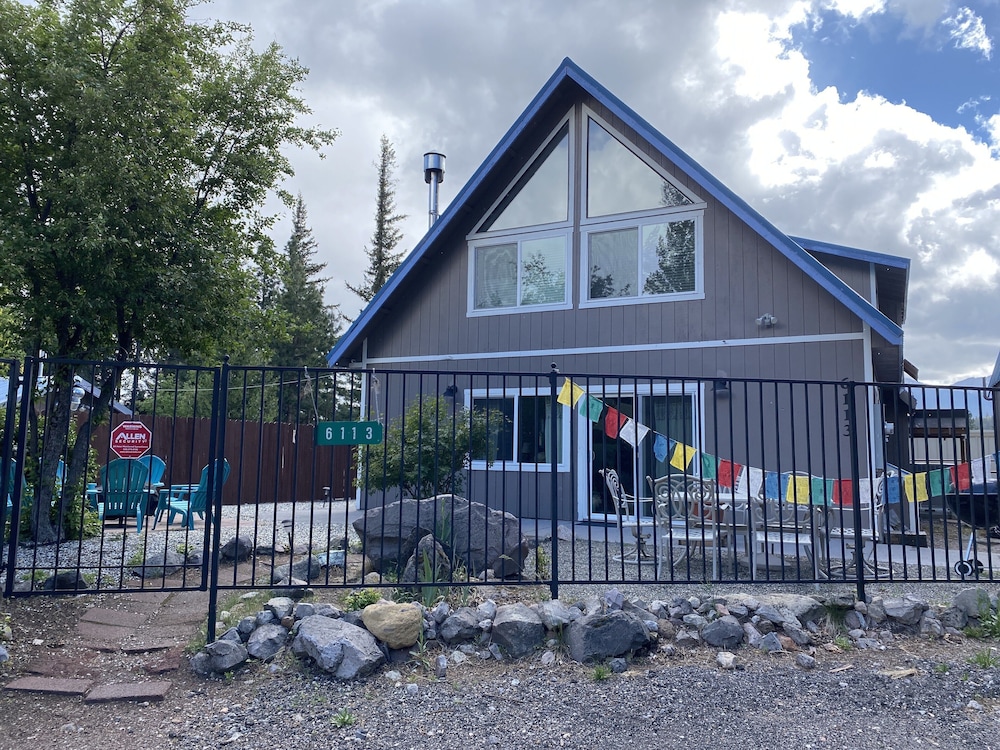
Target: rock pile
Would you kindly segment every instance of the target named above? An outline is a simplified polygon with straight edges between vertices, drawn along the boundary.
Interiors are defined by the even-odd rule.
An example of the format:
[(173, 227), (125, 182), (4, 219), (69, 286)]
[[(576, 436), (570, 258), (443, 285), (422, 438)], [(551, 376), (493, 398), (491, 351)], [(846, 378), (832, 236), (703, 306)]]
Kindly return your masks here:
[(191, 659), (194, 670), (204, 675), (229, 672), (250, 658), (269, 662), (285, 650), (310, 659), (321, 670), (345, 681), (367, 676), (387, 662), (404, 661), (438, 647), (444, 650), (434, 663), (438, 676), (444, 676), (449, 663), (456, 664), (473, 656), (483, 659), (520, 659), (541, 651), (542, 663), (554, 661), (556, 649), (563, 649), (574, 660), (583, 663), (610, 661), (613, 670), (625, 670), (629, 658), (657, 647), (669, 653), (679, 648), (709, 647), (720, 650), (717, 661), (724, 668), (733, 667), (732, 651), (742, 647), (799, 652), (798, 664), (807, 669), (816, 663), (808, 653), (817, 644), (832, 648), (824, 626), (829, 617), (841, 621), (856, 649), (880, 649), (898, 633), (935, 637), (960, 634), (968, 625), (981, 625), (981, 617), (997, 619), (997, 601), (984, 589), (972, 588), (961, 591), (948, 608), (933, 607), (916, 596), (863, 602), (839, 595), (823, 599), (792, 594), (734, 595), (704, 599), (679, 597), (669, 601), (626, 599), (617, 590), (570, 605), (557, 600), (499, 605), (490, 599), (477, 606), (452, 607), (444, 601), (429, 609), (418, 603), (398, 603), (381, 600), (358, 611), (345, 611), (329, 603), (297, 602), (287, 597), (273, 597), (257, 615), (246, 617)]
[[(451, 575), (450, 560), (461, 566), (474, 578), (489, 570), (491, 577), (500, 578), (520, 575), (529, 552), (529, 544), (520, 531), (521, 525), (517, 517), (453, 494), (445, 494), (425, 499), (403, 499), (386, 505), (369, 508), (363, 517), (354, 521), (353, 526), (362, 541), (366, 556), (375, 570), (383, 572), (400, 570), (400, 582), (414, 582), (428, 578), (418, 578), (422, 552), (439, 569), (442, 562), (449, 567), (437, 571), (438, 577), (429, 580), (446, 580)], [(451, 549), (443, 549), (439, 540), (448, 540)]]

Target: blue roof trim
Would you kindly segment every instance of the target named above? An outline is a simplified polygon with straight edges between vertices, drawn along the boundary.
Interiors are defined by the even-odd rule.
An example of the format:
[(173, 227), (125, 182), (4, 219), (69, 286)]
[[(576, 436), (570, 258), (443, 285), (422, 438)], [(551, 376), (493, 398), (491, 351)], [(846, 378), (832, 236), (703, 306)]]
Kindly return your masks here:
[(717, 179), (567, 57), (557, 69), (432, 227), (327, 356), (328, 364), (333, 365), (355, 347), (366, 329), (409, 272), (419, 263), (438, 237), (450, 226), (459, 208), (480, 185), (564, 80), (572, 80), (586, 92), (607, 106), (624, 122), (673, 161), (693, 180), (751, 227), (843, 304), (855, 313), (891, 344), (902, 344), (903, 330), (864, 299), (792, 239), (781, 232)]
[(855, 260), (889, 266), (903, 270), (909, 270), (911, 263), (909, 258), (881, 253), (872, 251), (794, 236), (788, 237), (804, 248)]

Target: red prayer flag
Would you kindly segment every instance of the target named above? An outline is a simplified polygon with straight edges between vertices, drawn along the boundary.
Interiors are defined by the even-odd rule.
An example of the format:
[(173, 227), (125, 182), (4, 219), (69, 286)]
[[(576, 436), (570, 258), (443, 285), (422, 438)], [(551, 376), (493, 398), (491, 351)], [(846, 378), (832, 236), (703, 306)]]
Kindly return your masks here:
[(733, 488), (744, 466), (727, 459), (720, 459), (718, 463), (716, 482), (720, 487)]
[(840, 479), (834, 480), (833, 499), (834, 504), (843, 507), (853, 507), (853, 479)]
[(609, 407), (605, 417), (605, 432), (608, 437), (613, 439), (617, 438), (620, 429), (628, 419), (628, 417), (612, 407)]
[(965, 491), (971, 489), (971, 464), (967, 463), (963, 463), (956, 466), (949, 467), (951, 482), (959, 492)]

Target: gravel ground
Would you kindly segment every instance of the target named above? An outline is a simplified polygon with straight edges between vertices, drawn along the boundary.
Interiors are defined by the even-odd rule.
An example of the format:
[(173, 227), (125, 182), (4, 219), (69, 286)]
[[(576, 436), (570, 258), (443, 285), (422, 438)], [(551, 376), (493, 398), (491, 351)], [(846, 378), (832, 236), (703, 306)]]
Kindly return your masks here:
[[(150, 559), (166, 550), (195, 550), (203, 547), (203, 525), (199, 522), (192, 532), (177, 523), (168, 527), (166, 517), (153, 529), (152, 517), (148, 517), (141, 532), (137, 533), (132, 522), (119, 528), (113, 522), (106, 525), (101, 536), (79, 541), (36, 547), (24, 545), (18, 547), (16, 562), (16, 580), (25, 585), (29, 583), (33, 571), (37, 571), (36, 586), (45, 577), (59, 570), (75, 570), (78, 564), (81, 571), (96, 589), (112, 591), (120, 587), (123, 579), (131, 576), (130, 568), (144, 558)], [(231, 506), (223, 506), (223, 540), (239, 535), (251, 538), (257, 548), (286, 548), (291, 535), (297, 545), (304, 544), (319, 552), (334, 547), (346, 536), (357, 539), (354, 529), (347, 530), (338, 510), (346, 515), (346, 503), (335, 503), (333, 512), (315, 517), (291, 503)]]
[[(417, 668), (395, 685), (382, 676), (352, 685), (339, 685), (324, 678), (295, 675), (245, 677), (228, 690), (197, 696), (197, 708), (166, 731), (173, 747), (287, 748), (345, 746), (372, 748), (513, 748), (532, 747), (609, 748), (753, 747), (798, 750), (810, 748), (1000, 747), (996, 670), (972, 668), (966, 663), (931, 662), (899, 649), (875, 654), (858, 654), (826, 660), (818, 670), (806, 672), (795, 667), (790, 657), (743, 656), (740, 670), (721, 671), (708, 651), (671, 660), (664, 656), (642, 660), (625, 673), (598, 682), (592, 670), (572, 663), (464, 666), (452, 669), (445, 680), (434, 680)], [(896, 680), (884, 673), (914, 668), (916, 675)]]
[[(227, 678), (205, 680), (185, 669), (168, 677), (175, 683), (163, 703), (148, 705), (87, 705), (77, 698), (0, 693), (0, 749), (51, 748), (236, 748), (276, 750), (321, 747), (396, 748), (599, 748), (625, 746), (636, 748), (914, 748), (1000, 748), (1000, 642), (960, 639), (945, 642), (898, 636), (881, 651), (834, 653), (818, 647), (813, 671), (796, 667), (794, 655), (767, 656), (744, 647), (737, 652), (737, 670), (725, 671), (715, 663), (716, 652), (707, 648), (668, 654), (659, 650), (631, 661), (626, 672), (598, 680), (594, 667), (575, 664), (557, 648), (545, 662), (542, 654), (510, 664), (471, 657), (457, 664), (452, 651), (428, 651), (408, 663), (391, 665), (365, 680), (340, 684), (288, 655), (269, 665), (250, 664)], [(4, 603), (14, 613), (15, 635), (28, 634), (47, 644), (61, 643), (76, 621), (83, 597), (56, 600), (33, 597)], [(810, 594), (854, 591), (850, 585), (729, 587), (718, 584), (681, 586), (619, 584), (624, 594), (649, 599), (683, 595), (724, 596), (726, 591), (775, 589)], [(913, 593), (933, 603), (949, 603), (962, 585), (893, 583), (870, 585), (869, 594), (890, 597)], [(295, 534), (333, 539), (342, 530), (296, 518)], [(266, 524), (286, 512), (280, 507), (262, 514), (258, 544), (285, 534), (284, 527)], [(607, 589), (564, 584), (560, 596), (566, 602)], [(452, 659), (445, 678), (438, 680), (428, 666), (439, 652)], [(503, 604), (534, 593), (520, 588), (487, 593)], [(559, 562), (564, 572), (572, 568), (571, 545), (566, 545)], [(334, 592), (318, 592), (318, 600), (331, 600)]]
[[(165, 676), (174, 683), (164, 702), (150, 705), (85, 704), (78, 698), (0, 693), (0, 748), (153, 748), (279, 750), (326, 747), (392, 748), (520, 748), (524, 747), (745, 748), (1000, 748), (1000, 667), (980, 664), (984, 654), (996, 656), (998, 642), (963, 639), (934, 641), (895, 636), (883, 650), (834, 652), (818, 647), (813, 671), (797, 667), (794, 654), (768, 656), (745, 647), (737, 650), (737, 670), (725, 671), (716, 664), (716, 651), (706, 648), (668, 653), (659, 649), (630, 661), (627, 671), (599, 680), (594, 667), (575, 664), (558, 648), (513, 663), (471, 657), (459, 663), (453, 651), (429, 649), (406, 663), (389, 665), (364, 680), (341, 684), (286, 653), (271, 664), (251, 663), (225, 678), (203, 679), (186, 670)], [(35, 597), (13, 601), (16, 640), (28, 634), (52, 647), (66, 639), (55, 624), (64, 609), (76, 615), (61, 621), (64, 631), (72, 628), (87, 597), (56, 599)], [(447, 675), (438, 680), (430, 667), (439, 653), (449, 656)], [(521, 592), (507, 589), (488, 592), (501, 604), (514, 600)], [(45, 606), (32, 629), (30, 604)], [(940, 589), (950, 599), (957, 589)], [(931, 590), (917, 589), (934, 602)]]

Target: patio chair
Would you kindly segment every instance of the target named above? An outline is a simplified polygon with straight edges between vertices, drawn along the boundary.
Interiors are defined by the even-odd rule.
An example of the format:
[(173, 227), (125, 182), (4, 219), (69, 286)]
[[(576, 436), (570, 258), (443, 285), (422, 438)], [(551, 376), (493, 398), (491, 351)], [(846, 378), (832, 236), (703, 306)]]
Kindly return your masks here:
[[(154, 529), (164, 512), (168, 513), (167, 525), (173, 522), (175, 516), (180, 515), (181, 519), (189, 529), (194, 529), (194, 521), (193, 516), (196, 512), (203, 520), (211, 489), (209, 485), (209, 464), (202, 469), (199, 483), (195, 485), (172, 485), (165, 494), (161, 491), (153, 524)], [(230, 466), (227, 460), (223, 459), (217, 473), (221, 472), (221, 477), (216, 477), (220, 487), (225, 483), (229, 476)]]
[(859, 487), (860, 526), (858, 535), (855, 535), (856, 517), (852, 501), (830, 502), (824, 509), (824, 523), (825, 539), (829, 548), (825, 556), (830, 560), (830, 551), (839, 552), (843, 563), (830, 569), (831, 575), (834, 570), (845, 574), (856, 569), (857, 555), (856, 544), (859, 537), (862, 545), (862, 563), (867, 571), (871, 573), (888, 572), (888, 568), (877, 569), (874, 560), (876, 545), (881, 539), (885, 501), (883, 495), (883, 482), (881, 478), (873, 480), (864, 480)]
[(148, 454), (136, 460), (145, 465), (149, 470), (149, 474), (146, 486), (148, 497), (146, 505), (147, 511), (151, 512), (158, 507), (159, 494), (164, 485), (162, 479), (165, 472), (166, 466), (164, 459), (152, 454)]
[(124, 520), (132, 516), (136, 517), (137, 532), (141, 532), (148, 494), (146, 487), (149, 471), (145, 465), (134, 459), (115, 459), (100, 469), (98, 483), (98, 514), (101, 520), (117, 517)]
[(688, 475), (677, 474), (655, 479), (647, 478), (653, 489), (657, 533), (662, 541), (657, 554), (657, 579), (661, 576), (662, 564), (666, 561), (673, 567), (688, 557), (692, 546), (700, 548), (705, 557), (712, 550), (713, 580), (718, 579), (718, 560), (723, 546), (735, 552), (735, 545), (729, 543), (730, 536), (725, 517), (729, 506), (718, 501), (715, 482)]
[(754, 574), (761, 565), (769, 569), (777, 562), (784, 570), (786, 557), (794, 556), (797, 566), (800, 553), (808, 559), (810, 571), (815, 578), (819, 574), (819, 562), (815, 553), (823, 551), (823, 545), (815, 543), (822, 532), (823, 520), (823, 506), (794, 502), (792, 498), (766, 497), (754, 503), (752, 510), (754, 525)]
[(148, 481), (148, 485), (152, 487), (162, 486), (162, 479), (165, 472), (166, 465), (163, 459), (154, 455), (147, 455), (137, 460), (148, 468), (149, 472)]
[[(615, 509), (619, 540), (622, 544), (621, 554), (614, 556), (613, 560), (634, 564), (653, 561), (653, 556), (648, 549), (647, 542), (651, 534), (653, 526), (652, 519), (643, 522), (640, 518), (641, 509), (635, 496), (625, 493), (616, 470), (608, 468), (598, 471), (604, 479)], [(634, 545), (625, 541), (630, 538), (635, 539)]]

